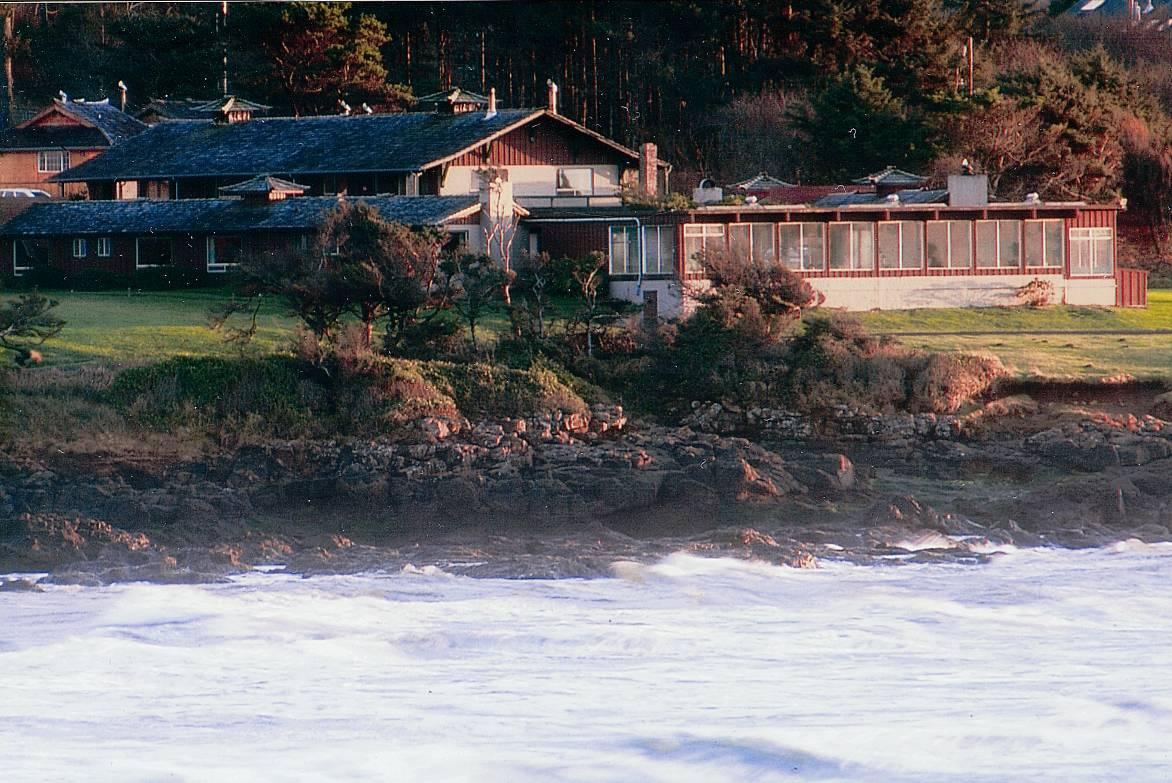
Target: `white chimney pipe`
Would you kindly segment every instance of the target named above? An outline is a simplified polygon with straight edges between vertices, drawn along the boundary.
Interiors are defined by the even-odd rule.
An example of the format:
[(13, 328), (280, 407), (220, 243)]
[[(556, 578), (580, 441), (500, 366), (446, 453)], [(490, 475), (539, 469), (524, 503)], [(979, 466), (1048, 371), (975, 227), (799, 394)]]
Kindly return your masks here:
[(488, 98), (488, 104), (486, 116), (485, 118), (488, 119), (496, 116), (497, 112), (495, 88), (490, 88)]
[(547, 79), (547, 105), (548, 111), (552, 114), (558, 114), (558, 85), (551, 79)]

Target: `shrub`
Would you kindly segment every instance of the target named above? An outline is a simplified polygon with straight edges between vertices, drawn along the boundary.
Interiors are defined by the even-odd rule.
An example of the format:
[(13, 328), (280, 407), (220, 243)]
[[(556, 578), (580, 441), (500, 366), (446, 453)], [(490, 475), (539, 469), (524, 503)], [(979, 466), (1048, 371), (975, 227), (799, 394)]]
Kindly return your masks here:
[(179, 357), (156, 364), (123, 370), (106, 391), (106, 399), (125, 414), (145, 424), (159, 426), (174, 424), (206, 424), (242, 421), (250, 414), (258, 415), (273, 428), (303, 428), (310, 416), (300, 385), (302, 377), (294, 361), (278, 357), (259, 359), (234, 359)]
[(1051, 303), (1054, 293), (1054, 286), (1048, 281), (1036, 278), (1015, 290), (1015, 298), (1021, 304), (1032, 307), (1041, 307)]
[(988, 392), (996, 380), (1006, 374), (1006, 370), (997, 357), (962, 354), (950, 354), (939, 353), (928, 355), (913, 380), (911, 398), (908, 406), (910, 410), (940, 413), (954, 413), (968, 402)]
[(439, 390), (452, 398), (462, 413), (469, 416), (483, 415), (516, 417), (560, 411), (567, 412), (586, 412), (586, 403), (550, 370), (540, 367), (528, 370), (519, 370), (483, 363), (458, 364), (443, 362), (420, 364), (421, 375)]

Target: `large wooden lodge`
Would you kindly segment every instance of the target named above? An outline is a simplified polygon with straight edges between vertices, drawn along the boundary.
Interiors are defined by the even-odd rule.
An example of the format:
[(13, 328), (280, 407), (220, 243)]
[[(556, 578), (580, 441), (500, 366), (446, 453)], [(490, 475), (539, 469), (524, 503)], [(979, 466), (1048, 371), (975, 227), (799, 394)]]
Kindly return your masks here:
[[(1014, 303), (1016, 291), (1036, 279), (1050, 283), (1055, 301), (1086, 305), (1137, 304), (1133, 281), (1119, 286), (1116, 265), (1116, 205), (1040, 201), (990, 202), (983, 175), (955, 175), (943, 189), (929, 189), (915, 176), (891, 168), (844, 188), (795, 188), (762, 175), (749, 181), (809, 200), (802, 203), (753, 202), (669, 210), (627, 205), (628, 194), (647, 204), (668, 189), (670, 168), (648, 143), (633, 151), (557, 113), (557, 86), (549, 84), (549, 105), (540, 109), (499, 109), (494, 98), (457, 90), (426, 97), (418, 111), (401, 114), (292, 118), (252, 118), (245, 101), (229, 101), (214, 119), (163, 120), (55, 177), (54, 182), (87, 191), (89, 201), (3, 205), (17, 214), (0, 227), (0, 256), (10, 274), (23, 275), (45, 264), (72, 275), (91, 266), (132, 277), (140, 270), (176, 263), (212, 276), (229, 269), (240, 254), (302, 247), (337, 199), (367, 199), (389, 219), (441, 228), (469, 251), (489, 252), (521, 265), (529, 254), (574, 255), (601, 251), (608, 259), (612, 293), (668, 317), (686, 308), (688, 288), (704, 284), (700, 254), (720, 248), (759, 262), (782, 264), (809, 279), (829, 307), (852, 309), (978, 306)], [(491, 246), (507, 227), (508, 251)]]

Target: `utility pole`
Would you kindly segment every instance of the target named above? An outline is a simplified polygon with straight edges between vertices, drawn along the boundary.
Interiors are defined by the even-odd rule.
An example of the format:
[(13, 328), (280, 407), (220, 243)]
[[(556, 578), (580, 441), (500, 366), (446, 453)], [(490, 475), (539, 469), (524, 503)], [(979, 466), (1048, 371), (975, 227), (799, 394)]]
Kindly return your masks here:
[(974, 77), (974, 45), (973, 36), (968, 36), (966, 49), (967, 57), (968, 81), (968, 96), (972, 98), (974, 87), (973, 83)]
[(227, 38), (228, 16), (228, 4), (227, 0), (222, 0), (221, 4), (220, 21), (221, 22), (219, 31), (221, 43), (222, 55), (222, 96), (227, 97), (229, 93), (228, 72), (228, 45)]

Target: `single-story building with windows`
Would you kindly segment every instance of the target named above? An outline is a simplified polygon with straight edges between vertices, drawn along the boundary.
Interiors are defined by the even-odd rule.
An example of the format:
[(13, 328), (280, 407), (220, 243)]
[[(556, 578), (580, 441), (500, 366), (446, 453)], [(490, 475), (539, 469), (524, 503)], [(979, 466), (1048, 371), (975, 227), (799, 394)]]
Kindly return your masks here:
[(262, 257), (308, 250), (326, 217), (341, 201), (372, 205), (384, 219), (417, 228), (432, 227), (449, 233), (451, 244), (475, 252), (494, 252), (487, 244), (494, 223), (504, 220), (499, 211), (511, 212), (510, 223), (528, 213), (513, 202), (506, 182), (485, 181), (480, 196), (433, 196), (305, 197), (305, 186), (272, 177), (258, 177), (247, 182), (223, 188), (224, 197), (214, 199), (74, 201), (33, 203), (0, 225), (0, 253), (6, 273), (19, 278), (47, 266), (68, 277), (95, 270), (132, 279), (141, 271), (180, 267), (211, 276), (225, 273), (243, 257)]
[(612, 295), (651, 306), (664, 316), (679, 312), (685, 305), (684, 287), (704, 282), (701, 253), (715, 249), (735, 252), (750, 260), (781, 264), (805, 277), (824, 296), (824, 306), (852, 310), (1006, 305), (1016, 303), (1016, 291), (1037, 278), (1052, 284), (1054, 302), (1082, 305), (1116, 305), (1116, 216), (1120, 206), (1067, 202), (989, 202), (984, 175), (950, 176), (948, 189), (836, 194), (805, 204), (710, 206), (671, 212), (614, 210), (605, 217), (536, 209), (526, 221), (536, 246), (554, 255), (580, 255), (595, 249), (608, 255)]

